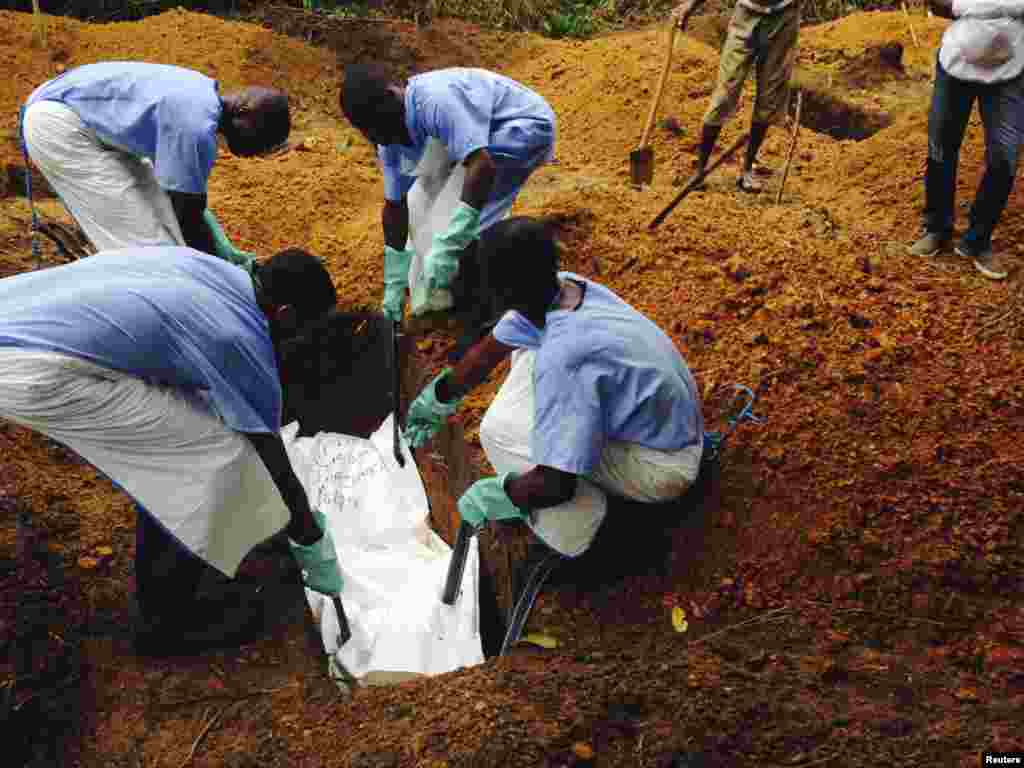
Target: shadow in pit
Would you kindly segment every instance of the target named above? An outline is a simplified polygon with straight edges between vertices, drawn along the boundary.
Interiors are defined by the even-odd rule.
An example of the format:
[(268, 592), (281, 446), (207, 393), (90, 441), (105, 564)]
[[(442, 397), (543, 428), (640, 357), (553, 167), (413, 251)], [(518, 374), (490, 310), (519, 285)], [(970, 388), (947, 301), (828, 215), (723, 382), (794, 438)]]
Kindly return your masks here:
[(803, 88), (803, 102), (800, 122), (802, 126), (818, 133), (826, 134), (837, 140), (846, 140), (861, 141), (870, 137), (891, 124), (892, 119), (886, 112), (870, 110), (847, 102), (813, 86)]
[[(391, 322), (382, 314), (336, 311), (306, 331), (301, 337), (283, 344), (279, 368), (284, 396), (283, 424), (298, 420), (301, 436), (310, 436), (322, 431), (368, 438), (393, 409), (391, 373), (392, 360)], [(404, 349), (399, 352), (400, 360), (408, 360), (410, 340), (405, 336)]]
[(67, 569), (60, 556), (49, 549), (47, 531), (33, 524), (27, 506), (7, 495), (0, 494), (0, 508), (5, 522), (17, 518), (16, 558), (0, 560), (0, 665), (4, 677), (0, 690), (0, 739), (4, 752), (3, 765), (13, 768), (23, 766), (38, 767), (76, 763), (83, 731), (83, 673), (80, 626), (71, 608), (80, 603), (81, 593), (77, 579), (66, 577)]
[[(569, 585), (589, 590), (605, 588), (630, 577), (645, 575), (667, 577), (675, 544), (681, 538), (687, 540), (689, 548), (699, 551), (708, 534), (712, 511), (717, 505), (720, 481), (720, 464), (712, 462), (703, 467), (696, 483), (681, 498), (661, 504), (646, 504), (619, 497), (609, 497), (608, 513), (590, 548), (582, 556), (560, 563), (547, 582), (552, 586)], [(528, 571), (529, 563), (547, 548), (533, 536), (527, 560), (519, 570), (519, 575)], [(516, 578), (517, 592), (522, 582), (520, 576)]]
[[(391, 323), (384, 315), (337, 311), (283, 348), (280, 369), (285, 398), (283, 423), (298, 420), (301, 435), (315, 435), (320, 430), (368, 438), (394, 408)], [(441, 508), (444, 500), (450, 507), (469, 481), (464, 453), (457, 460), (463, 473), (457, 478), (433, 476), (422, 459), (420, 463), (431, 500), (432, 525), (444, 537), (447, 527), (439, 524), (438, 515), (446, 520), (453, 510)], [(493, 575), (482, 566), (479, 570), (481, 635), (485, 651), (498, 648), (505, 633), (497, 604)], [(419, 390), (424, 371), (411, 368), (414, 336), (404, 334), (400, 339), (399, 355), (401, 403), (408, 404), (408, 394)], [(431, 485), (440, 485), (442, 493), (430, 493)], [(464, 451), (461, 430), (455, 439)]]
[[(836, 82), (809, 71), (802, 71), (797, 74), (793, 85), (803, 91), (803, 103), (800, 122), (802, 126), (835, 139), (859, 141), (869, 138), (892, 123), (893, 117), (885, 111), (867, 108), (845, 100), (840, 95), (844, 91), (885, 89), (890, 83), (906, 86), (911, 78), (903, 64), (903, 46), (898, 43), (886, 43), (873, 46), (854, 58), (847, 58), (839, 53), (842, 62)], [(795, 110), (795, 98), (790, 105), (791, 117)]]
[[(663, 580), (668, 578), (676, 561), (701, 561), (700, 553), (707, 549), (711, 534), (711, 522), (720, 497), (720, 465), (715, 461), (703, 466), (697, 481), (682, 498), (662, 504), (646, 504), (618, 497), (609, 497), (608, 513), (589, 549), (582, 555), (573, 559), (562, 559), (544, 583), (544, 589), (567, 587), (593, 592), (611, 587), (628, 578), (651, 576)], [(535, 536), (529, 535), (525, 544), (525, 555), (509, 567), (511, 572), (509, 588), (514, 599), (494, 597), (484, 590), (496, 586), (491, 582), (481, 581), (481, 607), (502, 602), (513, 605), (519, 601), (530, 577), (539, 564), (550, 556), (551, 550)], [(487, 643), (486, 635), (484, 649), (487, 656), (495, 655), (501, 646)], [(507, 623), (503, 618), (500, 625), (503, 631)]]

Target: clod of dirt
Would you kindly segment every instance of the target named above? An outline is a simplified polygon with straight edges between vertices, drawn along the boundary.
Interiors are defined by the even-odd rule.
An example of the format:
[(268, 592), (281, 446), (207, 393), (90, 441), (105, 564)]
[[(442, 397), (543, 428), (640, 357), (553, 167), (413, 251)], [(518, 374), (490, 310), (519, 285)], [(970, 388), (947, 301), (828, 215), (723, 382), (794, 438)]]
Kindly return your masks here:
[(863, 87), (902, 77), (905, 75), (903, 60), (904, 49), (902, 44), (898, 42), (888, 42), (883, 44), (870, 47), (861, 55), (845, 66), (843, 73), (852, 85)]
[(848, 319), (851, 327), (860, 330), (865, 330), (872, 327), (873, 323), (870, 319), (856, 312), (850, 312)]
[(660, 125), (661, 129), (669, 133), (678, 138), (683, 136), (686, 134), (686, 130), (675, 117), (668, 117), (663, 120)]

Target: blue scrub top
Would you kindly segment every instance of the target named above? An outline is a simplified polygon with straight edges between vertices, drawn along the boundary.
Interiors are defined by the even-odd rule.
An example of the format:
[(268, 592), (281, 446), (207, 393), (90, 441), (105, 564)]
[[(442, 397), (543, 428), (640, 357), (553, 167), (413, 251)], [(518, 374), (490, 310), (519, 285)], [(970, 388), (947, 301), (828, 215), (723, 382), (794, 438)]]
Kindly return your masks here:
[(169, 246), (110, 250), (66, 265), (0, 279), (0, 346), (54, 351), (79, 358), (159, 384), (173, 386), (206, 402), (229, 428), (242, 432), (269, 433), (280, 429), (282, 394), (268, 323), (256, 300), (252, 279), (245, 271), (220, 259), (189, 248)]
[(547, 312), (545, 329), (538, 329), (516, 310), (505, 313), (492, 332), (497, 340), (511, 346), (536, 350), (534, 377), (535, 408), (530, 461), (579, 475), (589, 475), (597, 468), (607, 441), (630, 442), (669, 452), (701, 443), (703, 436), (703, 422), (698, 387), (688, 367), (672, 341), (656, 324), (602, 285), (565, 271), (558, 277), (577, 281), (585, 286), (584, 300), (576, 310), (555, 310)]
[(77, 67), (42, 85), (31, 94), (25, 106), (43, 100), (59, 101), (69, 107), (105, 143), (152, 161), (157, 181), (164, 190), (203, 195), (217, 155), (217, 131), (223, 108), (216, 81), (194, 71), (174, 66), (132, 62), (105, 62)]
[(426, 73), (409, 79), (405, 93), (406, 124), (413, 146), (391, 145), (377, 147), (384, 174), (386, 199), (399, 202), (408, 192), (415, 180), (411, 172), (419, 161), (430, 138), (437, 138), (447, 149), (450, 161), (461, 164), (469, 154), (481, 148), (486, 148), (499, 168), (532, 168), (544, 162), (551, 154), (555, 136), (555, 115), (548, 103), (538, 94), (510, 78), (483, 69), (451, 68)]

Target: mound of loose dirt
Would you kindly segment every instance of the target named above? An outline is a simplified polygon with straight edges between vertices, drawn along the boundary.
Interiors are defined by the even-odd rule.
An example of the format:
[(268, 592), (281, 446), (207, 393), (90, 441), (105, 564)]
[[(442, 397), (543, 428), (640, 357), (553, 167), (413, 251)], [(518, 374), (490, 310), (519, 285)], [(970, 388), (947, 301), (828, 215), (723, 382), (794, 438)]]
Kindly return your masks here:
[[(464, 58), (500, 69), (545, 94), (559, 115), (559, 163), (536, 173), (515, 211), (561, 218), (569, 268), (605, 283), (667, 329), (699, 377), (710, 427), (718, 426), (728, 403), (722, 388), (739, 381), (756, 388), (765, 425), (738, 429), (725, 453), (719, 507), (674, 532), (671, 556), (642, 573), (592, 592), (563, 585), (542, 597), (531, 626), (560, 640), (558, 650), (338, 700), (300, 626), (235, 652), (159, 665), (129, 656), (125, 639), (101, 627), (84, 646), (87, 725), (82, 765), (181, 764), (195, 744), (195, 765), (593, 765), (668, 766), (690, 755), (708, 765), (819, 763), (876, 766), (897, 759), (972, 766), (982, 748), (1020, 749), (1024, 612), (1017, 603), (1024, 541), (1020, 298), (1017, 280), (992, 285), (951, 255), (924, 262), (904, 252), (919, 227), (930, 72), (943, 22), (914, 15), (915, 47), (904, 14), (865, 13), (802, 31), (799, 75), (807, 113), (781, 205), (774, 204), (780, 172), (757, 199), (734, 188), (738, 160), (728, 164), (652, 233), (646, 225), (677, 190), (672, 181), (688, 175), (717, 64), (716, 50), (690, 37), (680, 39), (661, 111), (683, 130), (655, 133), (656, 184), (642, 191), (628, 186), (628, 154), (637, 144), (663, 55), (664, 29), (619, 34), (584, 42), (555, 42), (441, 24), (423, 33), (406, 24), (329, 28), (289, 12), (273, 22), (328, 49), (249, 25), (175, 11), (139, 23), (97, 26), (50, 19), (54, 54), (29, 48), (30, 16), (0, 12), (0, 60), (14, 76), (0, 84), (4, 163), (19, 162), (13, 135), (17, 107), (34, 86), (64, 67), (102, 58), (142, 58), (201, 68), (231, 86), (260, 80), (285, 86), (297, 107), (293, 148), (271, 159), (221, 158), (211, 184), (211, 204), (238, 243), (264, 254), (286, 245), (302, 244), (327, 259), (342, 296), (353, 306), (376, 306), (380, 296), (380, 175), (369, 147), (336, 115), (339, 63), (374, 53), (411, 72)], [(86, 611), (123, 621), (130, 580), (132, 518), (127, 499), (44, 441), (8, 425), (0, 433), (0, 451), (11, 471), (8, 491), (29, 506), (67, 572), (76, 573)], [(0, 200), (0, 270), (28, 268), (27, 207), (19, 197)], [(961, 159), (960, 192), (968, 200), (983, 170), (980, 127), (972, 121)], [(870, 51), (903, 46), (903, 76), (855, 83), (853, 61), (882, 72)], [(1024, 209), (1018, 187), (997, 233), (999, 247), (1019, 262)], [(451, 340), (435, 332), (419, 341), (419, 361), (426, 374), (440, 366)], [(461, 419), (471, 442), (496, 381), (472, 396)], [(770, 132), (761, 160), (779, 171), (789, 148), (789, 129)], [(747, 108), (722, 133), (723, 148), (746, 130)], [(4, 515), (0, 544), (13, 551), (13, 522)], [(687, 632), (673, 631), (671, 608), (686, 609)], [(859, 142), (837, 130), (863, 119)]]

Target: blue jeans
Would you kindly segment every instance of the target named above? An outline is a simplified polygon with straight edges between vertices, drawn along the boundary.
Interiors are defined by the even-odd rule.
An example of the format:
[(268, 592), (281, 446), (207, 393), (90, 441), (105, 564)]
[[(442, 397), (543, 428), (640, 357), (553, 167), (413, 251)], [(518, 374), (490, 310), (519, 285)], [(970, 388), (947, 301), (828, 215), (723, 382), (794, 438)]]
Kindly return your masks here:
[(935, 82), (928, 124), (929, 151), (925, 180), (925, 229), (949, 237), (953, 232), (957, 166), (960, 149), (974, 102), (978, 102), (984, 129), (986, 152), (986, 167), (969, 215), (970, 225), (962, 240), (974, 250), (981, 251), (990, 248), (992, 234), (1005, 207), (1013, 186), (1020, 146), (1024, 136), (1024, 74), (1003, 83), (985, 84), (960, 80), (948, 74), (937, 60)]

